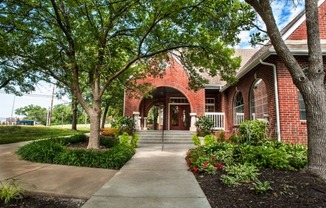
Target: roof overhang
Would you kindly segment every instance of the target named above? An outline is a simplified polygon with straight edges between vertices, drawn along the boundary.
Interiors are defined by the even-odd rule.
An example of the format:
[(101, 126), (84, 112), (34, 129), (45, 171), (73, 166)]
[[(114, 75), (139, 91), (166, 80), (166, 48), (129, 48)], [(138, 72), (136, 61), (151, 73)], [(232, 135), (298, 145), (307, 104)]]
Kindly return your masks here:
[[(276, 51), (275, 51), (274, 47), (270, 46), (265, 46), (257, 52), (253, 57), (251, 61), (250, 59), (238, 72), (236, 76), (237, 80), (241, 78), (249, 72), (255, 67), (259, 65), (261, 60), (263, 61), (272, 55), (277, 55)], [(307, 42), (307, 40), (287, 40), (285, 42), (289, 49), (291, 53), (295, 56), (307, 56), (309, 52)], [(321, 40), (321, 45), (322, 55), (326, 57), (326, 40)], [(231, 85), (226, 85), (222, 87), (221, 92), (222, 92), (227, 89)]]
[(204, 85), (205, 90), (206, 89), (219, 90), (221, 90), (222, 89), (224, 85), (218, 85), (210, 84), (206, 84), (208, 85)]

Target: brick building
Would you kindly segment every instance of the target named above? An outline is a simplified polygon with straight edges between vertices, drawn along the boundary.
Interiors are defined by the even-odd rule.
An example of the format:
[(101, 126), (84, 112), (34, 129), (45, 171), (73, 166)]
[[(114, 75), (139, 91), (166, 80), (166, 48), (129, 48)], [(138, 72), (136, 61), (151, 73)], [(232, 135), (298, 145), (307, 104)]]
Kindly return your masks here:
[[(291, 76), (271, 45), (267, 45), (259, 49), (236, 49), (236, 55), (242, 57), (242, 64), (237, 73), (238, 83), (233, 86), (229, 86), (217, 78), (210, 78), (210, 83), (196, 92), (188, 90), (188, 77), (187, 73), (176, 59), (173, 59), (167, 68), (165, 76), (161, 78), (149, 77), (138, 82), (149, 82), (156, 86), (152, 98), (129, 98), (125, 95), (125, 115), (133, 115), (139, 119), (138, 128), (146, 130), (148, 112), (154, 105), (159, 107), (159, 128), (169, 130), (195, 130), (194, 124), (196, 116), (207, 115), (214, 120), (216, 129), (221, 129), (225, 130), (227, 137), (235, 133), (240, 121), (251, 119), (262, 119), (268, 121), (269, 127), (268, 131), (270, 136), (286, 142), (297, 143), (307, 143), (306, 117), (303, 100), (299, 92), (293, 83)], [(302, 67), (307, 66), (308, 47), (304, 12), (302, 12), (281, 31), (285, 42)], [(326, 56), (326, 0), (320, 0), (319, 5), (319, 17), (322, 52)]]

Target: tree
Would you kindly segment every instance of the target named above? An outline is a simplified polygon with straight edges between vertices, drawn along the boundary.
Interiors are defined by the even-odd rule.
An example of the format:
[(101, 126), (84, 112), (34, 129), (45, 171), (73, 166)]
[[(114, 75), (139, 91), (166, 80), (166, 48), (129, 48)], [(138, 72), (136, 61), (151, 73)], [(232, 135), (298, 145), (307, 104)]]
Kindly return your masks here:
[(308, 67), (305, 71), (290, 51), (284, 41), (278, 28), (273, 14), (270, 0), (244, 0), (255, 9), (265, 23), (270, 40), (276, 51), (277, 55), (281, 58), (291, 75), (294, 83), (302, 95), (306, 106), (308, 139), (308, 169), (312, 172), (326, 179), (326, 127), (326, 96), (325, 73), (323, 65), (323, 59), (321, 49), (318, 13), (318, 0), (305, 0), (306, 25), (307, 27), (308, 61)]
[(123, 99), (124, 93), (124, 89), (125, 85), (122, 84), (124, 83), (119, 82), (118, 83), (116, 79), (113, 85), (111, 85), (111, 89), (113, 90), (108, 91), (104, 96), (103, 103), (104, 109), (102, 117), (101, 127), (103, 128), (105, 127), (106, 119), (108, 116), (121, 117), (123, 112), (123, 103), (124, 97)]
[[(20, 35), (11, 32), (13, 29), (13, 27), (3, 28), (6, 26), (1, 23), (0, 28), (0, 89), (4, 90), (7, 93), (12, 93), (18, 95), (22, 95), (22, 93), (27, 93), (35, 90), (35, 85), (42, 79), (37, 72), (29, 68), (23, 67), (17, 67), (21, 61), (19, 57), (15, 56), (17, 52), (17, 47), (14, 47), (15, 41), (20, 38), (20, 43), (22, 47), (24, 47), (25, 41), (22, 40), (25, 38)], [(0, 16), (4, 22), (3, 16)], [(44, 76), (42, 80), (46, 80)]]
[(26, 116), (23, 118), (26, 119), (39, 121), (44, 125), (46, 124), (47, 114), (48, 112), (46, 108), (42, 108), (41, 106), (33, 105), (32, 104), (27, 106), (19, 108), (15, 110), (15, 114), (20, 115)]
[(50, 122), (54, 125), (65, 124), (71, 124), (72, 122), (73, 115), (72, 108), (71, 106), (63, 104), (59, 104), (54, 106), (52, 112), (52, 122)]
[[(106, 90), (110, 90), (110, 84), (124, 73), (129, 73), (136, 76), (149, 70), (155, 71), (160, 70), (171, 54), (179, 58), (188, 71), (190, 78), (190, 85), (195, 89), (201, 88), (205, 81), (197, 72), (208, 71), (211, 76), (220, 75), (224, 80), (234, 81), (234, 74), (240, 63), (240, 58), (232, 58), (234, 52), (232, 48), (239, 40), (237, 36), (241, 28), (246, 27), (254, 19), (254, 15), (247, 4), (239, 0), (230, 1), (220, 0), (154, 0), (95, 1), (89, 0), (46, 0), (42, 1), (28, 0), (3, 0), (0, 4), (0, 25), (5, 31), (4, 35), (8, 34), (21, 37), (17, 39), (10, 39), (13, 44), (21, 50), (16, 50), (15, 57), (19, 57), (20, 62), (16, 63), (18, 68), (32, 68), (54, 78), (72, 90), (79, 103), (89, 115), (91, 126), (88, 148), (99, 149), (99, 139), (101, 108), (102, 98)], [(85, 93), (89, 88), (92, 96), (90, 100), (86, 99)], [(24, 48), (20, 48), (22, 40)]]

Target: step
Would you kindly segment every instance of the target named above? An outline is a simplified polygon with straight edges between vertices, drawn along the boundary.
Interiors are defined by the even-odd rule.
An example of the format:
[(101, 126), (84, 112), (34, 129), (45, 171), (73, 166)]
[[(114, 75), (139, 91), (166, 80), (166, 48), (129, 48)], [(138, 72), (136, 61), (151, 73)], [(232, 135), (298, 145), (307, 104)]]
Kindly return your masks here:
[(163, 132), (162, 130), (152, 131), (154, 130), (150, 130), (148, 131), (139, 131), (135, 132), (139, 135), (139, 143), (177, 143), (188, 144), (192, 144), (192, 136), (195, 132), (185, 131), (170, 131), (166, 130)]

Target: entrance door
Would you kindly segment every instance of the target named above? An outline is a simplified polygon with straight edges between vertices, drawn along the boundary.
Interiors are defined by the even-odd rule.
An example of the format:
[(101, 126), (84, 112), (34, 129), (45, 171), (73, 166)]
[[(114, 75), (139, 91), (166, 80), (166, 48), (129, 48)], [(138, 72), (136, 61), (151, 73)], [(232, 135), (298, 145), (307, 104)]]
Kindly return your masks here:
[(170, 130), (189, 130), (190, 126), (190, 106), (188, 105), (171, 105), (170, 108)]

